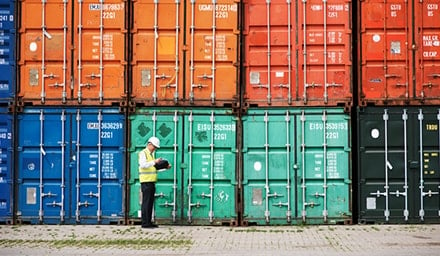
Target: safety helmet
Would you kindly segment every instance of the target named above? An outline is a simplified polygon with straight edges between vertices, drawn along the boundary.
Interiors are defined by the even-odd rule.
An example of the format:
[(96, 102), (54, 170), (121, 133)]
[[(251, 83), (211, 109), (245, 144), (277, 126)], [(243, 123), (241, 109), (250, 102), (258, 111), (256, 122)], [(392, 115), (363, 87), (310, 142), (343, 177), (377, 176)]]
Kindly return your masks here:
[(150, 143), (157, 148), (160, 148), (160, 140), (156, 137), (151, 137), (148, 139), (148, 143)]

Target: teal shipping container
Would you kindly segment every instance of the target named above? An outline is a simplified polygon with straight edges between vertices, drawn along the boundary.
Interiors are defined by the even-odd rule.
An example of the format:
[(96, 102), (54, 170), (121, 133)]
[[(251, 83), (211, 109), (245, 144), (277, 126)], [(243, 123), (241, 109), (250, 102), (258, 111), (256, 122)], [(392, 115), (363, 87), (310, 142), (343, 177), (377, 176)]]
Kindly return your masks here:
[(351, 223), (352, 218), (351, 207), (351, 136), (350, 115), (344, 112), (344, 108), (313, 108), (263, 109), (250, 109), (243, 118), (243, 178), (242, 182), (243, 198), (243, 219), (244, 225), (283, 225), (296, 224)]
[(45, 224), (120, 224), (125, 222), (124, 192), (125, 188), (125, 116), (119, 112), (118, 108), (66, 108), (25, 107), (22, 113), (17, 114), (17, 180), (16, 215), (18, 223)]
[(134, 223), (139, 222), (140, 217), (141, 197), (138, 175), (138, 162), (137, 155), (139, 151), (145, 148), (148, 138), (155, 136), (161, 140), (161, 146), (155, 154), (156, 158), (160, 157), (165, 158), (171, 163), (172, 168), (159, 173), (156, 185), (156, 196), (154, 212), (154, 221), (161, 224), (182, 224), (211, 225), (236, 224), (237, 217), (236, 210), (236, 121), (230, 110), (220, 109), (154, 108), (142, 108), (129, 115), (130, 135), (130, 170), (128, 183), (129, 187), (129, 222)]
[(394, 223), (398, 224), (411, 223), (440, 223), (440, 129), (440, 107), (399, 107), (367, 107), (358, 109), (358, 143), (359, 147), (358, 166), (359, 191), (358, 195), (359, 223)]

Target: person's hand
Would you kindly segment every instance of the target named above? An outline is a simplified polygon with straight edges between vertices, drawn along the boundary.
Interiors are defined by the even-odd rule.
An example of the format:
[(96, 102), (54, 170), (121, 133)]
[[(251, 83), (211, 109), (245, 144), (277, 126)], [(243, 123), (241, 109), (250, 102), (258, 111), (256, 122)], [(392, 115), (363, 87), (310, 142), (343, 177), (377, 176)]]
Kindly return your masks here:
[(156, 164), (160, 162), (161, 160), (162, 162), (162, 158), (158, 158), (153, 161), (156, 163)]
[(167, 169), (170, 169), (172, 166), (169, 164), (167, 167)]

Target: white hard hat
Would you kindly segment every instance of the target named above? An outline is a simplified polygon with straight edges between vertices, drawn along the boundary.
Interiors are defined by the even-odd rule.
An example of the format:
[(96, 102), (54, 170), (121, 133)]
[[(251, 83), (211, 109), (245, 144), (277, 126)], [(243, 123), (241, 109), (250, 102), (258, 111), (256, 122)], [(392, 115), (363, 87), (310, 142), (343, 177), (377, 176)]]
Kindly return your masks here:
[(151, 137), (148, 139), (148, 143), (150, 143), (157, 148), (160, 148), (160, 140), (156, 137)]

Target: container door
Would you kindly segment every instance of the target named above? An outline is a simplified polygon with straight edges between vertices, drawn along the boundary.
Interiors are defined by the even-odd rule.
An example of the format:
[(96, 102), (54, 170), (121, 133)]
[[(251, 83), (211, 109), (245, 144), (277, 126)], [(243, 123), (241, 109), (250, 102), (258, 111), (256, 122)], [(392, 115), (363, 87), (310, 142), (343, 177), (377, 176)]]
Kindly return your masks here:
[(74, 23), (72, 28), (75, 32), (73, 33), (75, 49), (75, 55), (72, 63), (74, 70), (73, 98), (77, 99), (78, 103), (91, 104), (99, 103), (109, 105), (113, 102), (120, 102), (125, 95), (126, 57), (126, 45), (127, 25), (126, 16), (127, 10), (126, 1), (116, 0), (107, 0), (103, 1), (91, 0), (85, 0), (81, 1), (75, 1), (74, 12)]
[(296, 210), (295, 201), (296, 189), (294, 168), (295, 164), (295, 149), (294, 145), (295, 119), (288, 111), (253, 110), (249, 110), (248, 114), (243, 120), (243, 209), (243, 220), (248, 223), (267, 224), (283, 224), (290, 223), (294, 217)]
[(359, 115), (359, 134), (364, 134), (359, 139), (360, 150), (359, 167), (360, 171), (359, 178), (359, 206), (360, 211), (359, 215), (360, 221), (365, 222), (411, 223), (425, 221), (439, 221), (439, 175), (438, 171), (439, 151), (439, 114), (436, 109), (396, 108), (378, 108), (374, 109), (367, 109)]
[(124, 220), (124, 183), (124, 172), (125, 120), (122, 114), (119, 114), (117, 109), (109, 110), (101, 110), (79, 109), (71, 112), (71, 123), (72, 137), (71, 150), (72, 165), (69, 165), (72, 179), (70, 185), (72, 189), (71, 198), (72, 218), (78, 223), (92, 223), (117, 224)]
[(440, 3), (435, 0), (427, 0), (423, 1), (414, 1), (416, 6), (415, 11), (416, 33), (414, 37), (416, 40), (415, 45), (417, 46), (416, 57), (416, 80), (415, 97), (427, 101), (432, 104), (440, 104), (440, 25), (438, 21), (440, 20)]
[(365, 104), (369, 101), (377, 102), (408, 100), (412, 95), (411, 68), (412, 63), (411, 59), (412, 53), (410, 45), (407, 43), (411, 41), (411, 29), (410, 11), (411, 1), (399, 1), (369, 0), (360, 2), (361, 14), (360, 18), (361, 30), (361, 54), (360, 104)]
[(39, 103), (46, 103), (47, 101), (59, 104), (66, 101), (70, 95), (69, 84), (71, 78), (70, 69), (71, 62), (70, 55), (71, 48), (70, 35), (72, 29), (70, 25), (72, 4), (73, 1), (55, 0), (49, 0), (45, 1), (37, 0), (25, 0), (19, 2), (21, 5), (20, 22), (20, 61), (19, 59), (20, 71), (19, 95), (23, 101)]
[(188, 111), (185, 116), (184, 125), (185, 134), (184, 138), (185, 152), (185, 165), (187, 168), (184, 173), (184, 184), (185, 198), (184, 213), (188, 223), (199, 224), (211, 224), (215, 225), (230, 224), (228, 225), (236, 224), (236, 193), (235, 189), (236, 185), (236, 120), (228, 113), (220, 111), (199, 111)]
[(298, 49), (298, 75), (299, 81), (297, 87), (297, 97), (305, 103), (317, 105), (336, 105), (341, 103), (350, 105), (352, 100), (351, 59), (351, 1), (331, 0), (326, 1), (316, 0), (310, 0), (308, 1), (298, 1), (298, 22), (297, 27)]
[(15, 40), (16, 36), (15, 25), (16, 20), (15, 13), (15, 1), (10, 0), (8, 1), (3, 1), (0, 5), (0, 11), (1, 15), (0, 24), (1, 40), (2, 42), (0, 46), (0, 74), (2, 74), (2, 78), (0, 80), (0, 102), (5, 102), (13, 100), (15, 95), (16, 61), (16, 44)]
[(17, 203), (17, 219), (24, 222), (55, 224), (64, 223), (69, 217), (68, 207), (69, 197), (71, 192), (69, 184), (70, 175), (66, 167), (69, 160), (68, 141), (70, 137), (67, 114), (64, 110), (60, 111), (47, 111), (37, 109), (18, 115), (18, 164), (17, 168), (18, 172), (17, 179), (18, 194)]
[(297, 144), (296, 144), (298, 164), (298, 177), (297, 181), (298, 197), (298, 214), (302, 219), (303, 222), (312, 223), (343, 223), (351, 221), (351, 177), (350, 154), (350, 123), (349, 116), (340, 111), (324, 110), (304, 110), (297, 115)]
[(211, 0), (202, 0), (198, 1), (191, 1), (187, 4), (186, 21), (187, 26), (186, 31), (186, 44), (189, 47), (187, 55), (189, 59), (189, 66), (185, 67), (186, 73), (186, 85), (185, 98), (189, 97), (191, 103), (195, 101), (198, 104), (210, 105), (219, 102), (230, 102), (237, 98), (238, 70), (238, 31), (238, 6), (237, 1), (229, 0), (209, 1)]
[(148, 139), (152, 136), (158, 137), (161, 143), (160, 147), (155, 154), (156, 158), (162, 157), (168, 160), (172, 164), (172, 169), (163, 170), (158, 173), (158, 180), (156, 184), (156, 189), (154, 213), (154, 218), (157, 222), (162, 223), (172, 224), (180, 221), (182, 217), (182, 180), (180, 167), (181, 159), (181, 155), (183, 151), (182, 144), (182, 116), (178, 109), (174, 110), (160, 110), (142, 109), (130, 117), (130, 135), (131, 139), (130, 152), (130, 171), (128, 184), (129, 186), (129, 217), (131, 222), (136, 222), (141, 216), (141, 204), (142, 196), (138, 173), (138, 153), (146, 147)]
[[(366, 216), (370, 219), (375, 219), (388, 221), (392, 218), (399, 218), (409, 220), (410, 206), (414, 207), (409, 195), (414, 194), (414, 187), (409, 186), (409, 176), (415, 177), (412, 168), (417, 168), (417, 162), (410, 162), (412, 145), (418, 142), (411, 132), (414, 128), (413, 115), (407, 111), (395, 111), (384, 109), (382, 112), (378, 112), (365, 114), (361, 113), (359, 118), (361, 123), (359, 130), (360, 159), (359, 161), (361, 174), (359, 175), (360, 183), (360, 217)], [(415, 214), (412, 210), (410, 214)]]
[(416, 216), (414, 218), (420, 221), (427, 222), (431, 222), (440, 223), (440, 160), (439, 156), (440, 150), (440, 133), (439, 129), (440, 125), (440, 109), (417, 109), (414, 114), (415, 125), (415, 131), (414, 136), (417, 142), (414, 146), (414, 159), (418, 159), (419, 164), (416, 173), (413, 185), (415, 189), (414, 197), (415, 205), (414, 212)]
[(180, 1), (169, 0), (161, 1), (155, 1), (139, 0), (133, 2), (132, 32), (133, 44), (133, 55), (132, 66), (133, 74), (132, 92), (133, 100), (139, 103), (143, 103), (148, 102), (169, 105), (173, 104), (184, 97), (183, 88), (183, 48), (183, 36), (182, 29), (184, 29), (183, 22), (184, 16), (183, 12), (184, 8)]
[(245, 57), (246, 79), (246, 100), (255, 104), (263, 105), (272, 104), (282, 104), (286, 105), (296, 98), (295, 92), (294, 81), (296, 76), (293, 72), (296, 68), (296, 63), (294, 60), (295, 38), (292, 28), (295, 28), (295, 2), (282, 0), (268, 1), (262, 1), (250, 0), (245, 5), (245, 31), (244, 35), (245, 51), (242, 55)]
[(13, 156), (13, 141), (12, 137), (13, 131), (13, 116), (7, 113), (5, 108), (0, 108), (0, 223), (6, 224), (12, 224), (13, 208), (13, 173), (14, 169)]

